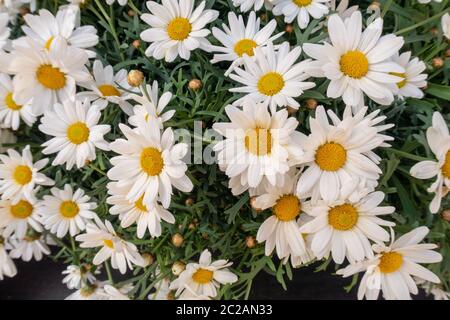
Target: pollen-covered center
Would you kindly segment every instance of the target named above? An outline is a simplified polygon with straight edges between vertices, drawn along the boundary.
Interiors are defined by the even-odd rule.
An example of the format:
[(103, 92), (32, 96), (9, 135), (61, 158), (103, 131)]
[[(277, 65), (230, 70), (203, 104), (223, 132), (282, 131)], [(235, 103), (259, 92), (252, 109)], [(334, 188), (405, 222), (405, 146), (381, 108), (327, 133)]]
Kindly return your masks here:
[(359, 79), (365, 76), (368, 72), (369, 68), (369, 64), (368, 60), (365, 55), (361, 52), (356, 50), (357, 51), (349, 51), (341, 56), (339, 63), (340, 63), (340, 70), (346, 75), (352, 78)]
[(343, 231), (348, 230), (354, 227), (358, 220), (358, 213), (355, 207), (350, 204), (343, 204), (331, 208), (328, 212), (328, 221), (331, 226), (335, 229)]
[(445, 178), (450, 179), (450, 150), (448, 150), (446, 154), (444, 163), (442, 167), (441, 168), (442, 174), (443, 174)]
[(347, 156), (347, 152), (341, 144), (333, 142), (328, 142), (318, 147), (317, 151), (316, 149), (315, 160), (316, 164), (324, 171), (336, 171), (343, 167), (346, 162)]
[(192, 29), (192, 25), (191, 24), (187, 18), (177, 17), (170, 21), (167, 27), (167, 32), (169, 37), (173, 40), (181, 41), (186, 39), (189, 35)]
[(111, 248), (109, 249), (114, 249), (114, 244), (112, 240), (108, 239), (104, 239), (103, 242), (105, 246)]
[(118, 89), (114, 86), (109, 84), (105, 84), (98, 86), (98, 90), (102, 93), (102, 95), (106, 97), (113, 96), (121, 96), (121, 94)]
[(38, 81), (46, 88), (52, 90), (58, 90), (64, 88), (66, 84), (66, 76), (60, 69), (49, 64), (44, 64), (39, 67), (36, 72), (36, 76)]
[(310, 5), (312, 2), (312, 0), (293, 0), (294, 3), (299, 7), (304, 7)]
[(262, 128), (257, 128), (253, 129), (248, 129), (245, 136), (245, 146), (248, 151), (249, 152), (255, 155), (260, 156), (266, 155), (271, 153), (272, 143), (272, 136), (270, 130)]
[(276, 203), (272, 208), (273, 212), (279, 220), (284, 221), (290, 221), (296, 218), (300, 213), (301, 208), (301, 204), (299, 200), (295, 195), (289, 194), (290, 195), (285, 195), (278, 199)]
[(13, 216), (18, 219), (25, 219), (31, 216), (32, 212), (33, 212), (33, 208), (32, 204), (25, 200), (20, 200), (17, 204), (13, 205), (10, 207), (10, 211)]
[(24, 165), (18, 165), (15, 169), (13, 173), (13, 177), (16, 183), (20, 185), (25, 185), (29, 183), (32, 179), (32, 171), (28, 166)]
[(60, 214), (64, 217), (67, 218), (72, 218), (79, 214), (79, 207), (77, 203), (69, 200), (70, 201), (65, 201), (61, 202), (59, 209)]
[(136, 208), (141, 211), (147, 212), (148, 211), (147, 207), (143, 203), (143, 194), (135, 203), (135, 208)]
[(140, 161), (141, 167), (144, 172), (151, 176), (155, 176), (160, 174), (164, 166), (164, 161), (162, 157), (162, 153), (157, 149), (153, 147), (148, 147), (143, 150), (141, 154)]
[(258, 91), (262, 94), (266, 95), (267, 96), (271, 96), (275, 95), (281, 91), (284, 88), (285, 82), (283, 78), (279, 73), (275, 72), (269, 72), (262, 76), (259, 80), (257, 84)]
[(391, 72), (388, 74), (393, 75), (399, 77), (403, 79), (402, 81), (396, 83), (396, 84), (399, 89), (403, 88), (406, 84), (407, 82), (406, 78), (406, 74), (405, 73), (401, 73)]
[(384, 273), (391, 273), (396, 271), (402, 266), (403, 262), (403, 258), (401, 254), (396, 252), (387, 252), (382, 255), (378, 266), (381, 272)]
[(210, 282), (213, 278), (213, 271), (207, 270), (208, 269), (199, 268), (192, 276), (193, 281), (197, 282), (199, 284), (205, 284)]
[(242, 39), (235, 44), (234, 49), (234, 50), (239, 57), (243, 57), (243, 54), (247, 54), (248, 56), (252, 56), (254, 55), (254, 51), (253, 49), (257, 47), (257, 43), (254, 40), (250, 39)]
[(86, 124), (82, 122), (76, 122), (68, 127), (67, 132), (67, 136), (68, 140), (74, 144), (80, 144), (85, 142), (89, 140), (90, 131)]
[(50, 50), (51, 45), (54, 39), (54, 36), (52, 36), (46, 41), (45, 46), (45, 48), (48, 50)]
[(5, 103), (8, 108), (14, 111), (17, 111), (21, 109), (22, 107), (22, 105), (17, 105), (13, 98), (13, 94), (14, 93), (10, 92), (5, 96)]

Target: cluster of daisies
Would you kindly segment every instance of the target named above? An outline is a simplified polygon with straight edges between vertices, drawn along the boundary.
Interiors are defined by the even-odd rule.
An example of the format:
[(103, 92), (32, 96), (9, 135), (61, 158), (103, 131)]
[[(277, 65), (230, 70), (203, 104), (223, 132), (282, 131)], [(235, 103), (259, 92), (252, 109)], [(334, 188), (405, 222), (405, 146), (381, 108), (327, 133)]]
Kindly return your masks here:
[[(378, 16), (364, 28), (362, 15), (356, 6), (348, 7), (348, 1), (312, 0), (233, 0), (233, 5), (240, 8), (242, 14), (228, 13), (227, 22), (210, 30), (208, 25), (218, 18), (219, 12), (191, 0), (146, 1), (147, 12), (140, 17), (147, 27), (139, 36), (148, 45), (144, 55), (169, 63), (178, 58), (189, 60), (193, 51), (210, 51), (213, 63), (225, 64), (237, 98), (225, 110), (230, 122), (217, 122), (212, 127), (224, 138), (214, 146), (220, 168), (229, 178), (229, 187), (235, 196), (249, 192), (254, 209), (271, 211), (258, 230), (256, 240), (265, 245), (265, 252), (297, 267), (318, 260), (331, 258), (337, 265), (347, 262), (348, 266), (337, 272), (345, 277), (364, 271), (357, 298), (377, 299), (381, 290), (385, 299), (410, 299), (410, 294), (417, 294), (419, 280), (438, 284), (440, 280), (420, 263), (438, 263), (442, 258), (433, 245), (421, 243), (430, 230), (421, 226), (396, 239), (389, 217), (396, 209), (382, 204), (386, 195), (376, 189), (382, 173), (377, 148), (388, 147), (393, 138), (384, 132), (394, 125), (385, 123), (378, 110), (368, 113), (367, 100), (389, 106), (397, 98), (422, 98), (426, 83), (425, 64), (407, 52), (399, 53), (405, 40), (392, 34), (383, 35), (383, 20)], [(18, 273), (12, 259), (37, 260), (50, 253), (49, 246), (69, 237), (73, 244), (96, 251), (91, 264), (81, 263), (67, 267), (63, 282), (75, 292), (68, 299), (129, 299), (133, 294), (133, 285), (117, 288), (96, 278), (104, 262), (123, 274), (136, 267), (148, 267), (150, 258), (116, 231), (117, 227), (96, 215), (97, 203), (80, 187), (53, 181), (45, 172), (51, 156), (51, 165), (73, 170), (89, 167), (101, 153), (110, 152), (111, 167), (107, 173), (109, 214), (118, 216), (121, 229), (136, 225), (136, 236), (140, 239), (163, 236), (164, 223), (175, 224), (175, 218), (169, 210), (174, 190), (189, 193), (194, 187), (187, 174), (188, 144), (176, 141), (173, 129), (164, 125), (176, 112), (167, 109), (173, 93), (161, 91), (156, 81), (151, 84), (133, 83), (126, 69), (116, 70), (95, 53), (99, 38), (95, 26), (80, 25), (80, 7), (86, 1), (72, 0), (54, 15), (46, 9), (37, 10), (35, 1), (23, 0), (33, 12), (23, 16), (22, 37), (10, 40), (10, 29), (22, 5), (15, 1), (2, 1), (0, 6), (0, 138), (3, 145), (17, 142), (14, 132), (23, 124), (30, 127), (37, 123), (38, 130), (49, 138), (40, 146), (24, 146), (22, 150), (6, 149), (0, 156), (0, 280)], [(205, 248), (196, 263), (172, 267), (176, 278), (172, 281), (162, 274), (149, 299), (211, 299), (217, 297), (219, 286), (239, 281), (227, 260), (212, 261), (211, 253)], [(428, 190), (436, 194), (429, 211), (436, 213), (450, 185), (450, 135), (443, 117), (436, 112), (426, 136), (437, 161), (421, 161), (411, 169), (411, 175), (420, 179), (437, 178)], [(296, 98), (317, 85), (313, 78), (328, 78), (327, 97), (342, 100), (346, 106), (341, 117), (320, 105), (309, 119), (309, 134), (300, 133), (298, 120), (289, 111), (301, 107)], [(280, 40), (283, 33), (275, 33), (277, 20), (267, 21), (263, 28), (256, 12), (264, 6), (274, 14), (304, 30), (313, 18), (327, 24), (327, 38), (320, 44), (310, 43), (294, 46)], [(119, 106), (129, 121), (118, 124), (122, 137), (110, 142), (104, 139), (112, 127), (101, 122), (103, 111), (114, 105)], [(33, 158), (40, 152), (45, 156), (37, 161)], [(127, 0), (117, 0), (119, 5), (126, 6)], [(115, 0), (106, 0), (106, 5), (113, 5)], [(307, 59), (300, 59), (303, 51)]]

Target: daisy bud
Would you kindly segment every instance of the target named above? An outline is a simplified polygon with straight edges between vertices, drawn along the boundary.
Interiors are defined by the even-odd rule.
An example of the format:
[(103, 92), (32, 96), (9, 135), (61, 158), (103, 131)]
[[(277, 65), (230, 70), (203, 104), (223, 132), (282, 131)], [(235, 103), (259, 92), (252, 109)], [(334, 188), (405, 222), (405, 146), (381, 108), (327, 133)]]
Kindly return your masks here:
[(144, 80), (144, 74), (139, 70), (131, 70), (128, 75), (127, 79), (130, 86), (137, 87), (141, 85)]
[(261, 13), (260, 15), (260, 19), (263, 21), (267, 21), (268, 17), (266, 13)]
[(190, 197), (185, 200), (185, 205), (187, 206), (191, 206), (195, 203), (194, 202), (193, 198), (190, 198)]
[(442, 217), (445, 221), (450, 222), (450, 209), (446, 209), (448, 210), (444, 210), (442, 213)]
[(205, 231), (203, 234), (202, 232), (202, 238), (206, 240), (210, 237), (209, 236)]
[(294, 32), (294, 28), (292, 24), (287, 24), (285, 28), (285, 31), (288, 33), (290, 33)]
[(24, 16), (30, 13), (30, 9), (27, 7), (21, 7), (19, 10), (19, 14), (22, 16)]
[(176, 247), (181, 247), (184, 241), (184, 240), (183, 236), (179, 233), (177, 233), (173, 235), (171, 240), (172, 244)]
[(194, 223), (190, 223), (188, 227), (189, 230), (194, 230), (196, 226)]
[(317, 107), (318, 103), (317, 100), (316, 100), (312, 98), (306, 100), (306, 108), (311, 109), (309, 110), (313, 110)]
[(129, 15), (127, 16), (134, 17), (136, 15), (135, 11), (134, 11), (130, 9), (127, 14)]
[(139, 48), (141, 44), (140, 40), (137, 39), (132, 42), (132, 46), (137, 49), (138, 48)]
[(299, 110), (290, 106), (287, 106), (287, 109), (288, 115), (292, 115), (296, 113), (296, 112)]
[(372, 10), (374, 10), (380, 7), (380, 3), (377, 1), (373, 1), (369, 6), (368, 8)]
[(175, 300), (175, 295), (173, 291), (170, 291), (167, 295), (167, 300)]
[(175, 276), (179, 276), (185, 269), (185, 265), (184, 263), (180, 261), (176, 261), (172, 266), (172, 272)]
[(198, 90), (202, 87), (202, 83), (201, 80), (197, 79), (193, 79), (189, 81), (188, 85), (189, 89), (194, 90), (192, 91), (196, 91)]
[(436, 58), (433, 58), (432, 62), (432, 66), (435, 68), (441, 68), (444, 64), (444, 63), (443, 59), (439, 57), (434, 57)]
[(257, 212), (261, 212), (262, 210), (262, 209), (255, 206), (256, 198), (257, 197), (252, 197), (250, 200), (250, 204), (253, 210), (255, 210)]
[(154, 258), (152, 254), (148, 253), (144, 253), (143, 252), (142, 257), (144, 261), (144, 267), (150, 266), (154, 262)]
[(247, 236), (246, 239), (246, 244), (247, 248), (249, 248), (250, 249), (255, 247), (256, 245), (256, 241), (254, 237), (252, 236)]
[(439, 35), (439, 31), (438, 28), (434, 27), (431, 29), (430, 28), (430, 32), (433, 36), (437, 36)]

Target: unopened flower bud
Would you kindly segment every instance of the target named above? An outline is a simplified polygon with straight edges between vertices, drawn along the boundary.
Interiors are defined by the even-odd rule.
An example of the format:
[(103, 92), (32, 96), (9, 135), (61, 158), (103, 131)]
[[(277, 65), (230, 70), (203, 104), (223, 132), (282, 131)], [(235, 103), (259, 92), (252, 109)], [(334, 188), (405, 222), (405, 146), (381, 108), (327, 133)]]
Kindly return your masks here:
[(192, 91), (196, 91), (200, 89), (201, 89), (202, 85), (202, 84), (201, 80), (197, 79), (193, 79), (189, 81), (188, 85), (189, 89), (194, 90)]
[(177, 233), (173, 235), (171, 240), (173, 245), (176, 247), (181, 247), (184, 241), (184, 240), (183, 236), (179, 233)]
[(439, 57), (436, 57), (432, 59), (432, 66), (435, 68), (440, 68), (444, 65), (444, 61), (443, 59)]
[(444, 210), (442, 213), (442, 217), (445, 221), (450, 222), (450, 209), (446, 209), (448, 210)]
[(287, 24), (285, 28), (285, 31), (288, 33), (290, 33), (294, 32), (294, 28), (292, 24)]
[(317, 107), (318, 103), (317, 100), (316, 100), (312, 98), (306, 100), (306, 107), (311, 110), (313, 110)]
[(140, 40), (137, 39), (132, 42), (132, 46), (137, 49), (138, 48), (139, 48), (141, 44)]
[(132, 17), (136, 15), (136, 12), (135, 11), (130, 9), (127, 14), (128, 14), (128, 16)]
[(185, 265), (184, 263), (180, 261), (176, 261), (172, 266), (172, 270), (171, 268), (172, 273), (176, 276), (179, 276), (185, 269)]
[(137, 87), (141, 85), (144, 80), (144, 74), (139, 70), (131, 70), (128, 74), (127, 80), (128, 80), (129, 85), (133, 87)]
[(185, 201), (185, 205), (188, 206), (192, 206), (194, 203), (194, 199), (189, 197), (189, 199), (188, 197)]
[(154, 262), (154, 258), (152, 254), (148, 253), (144, 253), (143, 252), (142, 257), (144, 261), (144, 267), (150, 266)]
[(298, 110), (299, 109), (289, 106), (287, 106), (287, 109), (288, 115), (292, 115), (296, 113)]
[(256, 245), (256, 241), (254, 237), (252, 236), (247, 236), (246, 239), (246, 244), (247, 248), (249, 248), (250, 249), (255, 247)]

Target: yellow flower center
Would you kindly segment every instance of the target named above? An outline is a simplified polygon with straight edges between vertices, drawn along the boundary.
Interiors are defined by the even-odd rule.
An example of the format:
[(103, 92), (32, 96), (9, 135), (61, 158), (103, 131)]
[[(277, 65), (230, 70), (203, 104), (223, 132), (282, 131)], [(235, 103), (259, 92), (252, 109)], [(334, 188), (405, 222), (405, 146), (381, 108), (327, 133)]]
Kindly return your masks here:
[(104, 239), (103, 241), (104, 245), (110, 248), (110, 249), (114, 249), (114, 245), (113, 241), (108, 239)]
[(210, 282), (213, 278), (213, 271), (207, 270), (208, 269), (199, 268), (193, 275), (192, 277), (193, 281), (194, 281), (200, 284), (205, 284)]
[(100, 85), (98, 88), (102, 95), (106, 97), (111, 96), (121, 96), (121, 94), (115, 86), (107, 84), (103, 84), (105, 85)]
[(312, 0), (293, 0), (294, 3), (299, 7), (304, 7), (310, 5), (312, 2)]
[(276, 203), (272, 209), (277, 218), (282, 221), (290, 221), (296, 218), (300, 213), (301, 208), (301, 204), (299, 200), (295, 195), (289, 194), (290, 195), (285, 195), (278, 199)]
[(79, 207), (77, 203), (73, 201), (63, 201), (60, 205), (60, 206), (59, 210), (61, 215), (66, 218), (72, 218), (76, 216), (79, 212)]
[(67, 136), (68, 140), (74, 144), (78, 145), (85, 142), (89, 139), (90, 131), (86, 124), (82, 122), (76, 122), (68, 127), (67, 132)]
[(6, 95), (5, 99), (5, 103), (8, 108), (12, 110), (17, 111), (21, 109), (22, 107), (22, 105), (20, 105), (16, 104), (13, 98), (13, 94), (14, 93), (10, 92)]
[(33, 210), (33, 206), (28, 201), (24, 200), (20, 200), (17, 204), (13, 205), (10, 207), (10, 211), (13, 216), (18, 219), (25, 219), (29, 217), (32, 214)]
[(331, 208), (328, 212), (328, 221), (331, 226), (335, 229), (343, 231), (351, 229), (357, 223), (358, 217), (358, 213), (356, 209), (350, 204), (343, 204)]
[(272, 143), (272, 138), (270, 130), (261, 128), (257, 128), (253, 129), (248, 129), (244, 140), (246, 149), (251, 153), (258, 156), (266, 155), (271, 153)]
[(396, 271), (400, 268), (403, 263), (403, 258), (401, 254), (396, 252), (387, 252), (382, 255), (378, 266), (379, 268), (382, 273), (391, 273)]
[(262, 76), (259, 80), (257, 84), (258, 91), (262, 94), (266, 95), (267, 96), (272, 96), (280, 92), (283, 88), (285, 84), (285, 82), (283, 78), (279, 73), (275, 72), (269, 72)]
[(170, 21), (167, 27), (167, 32), (169, 37), (173, 40), (181, 41), (186, 39), (189, 35), (192, 29), (192, 26), (188, 19), (186, 18), (177, 17)]
[(143, 204), (143, 196), (142, 196), (135, 202), (135, 206), (138, 210), (146, 212), (148, 211), (147, 207)]
[(391, 72), (388, 74), (392, 75), (402, 78), (403, 78), (403, 80), (399, 82), (396, 83), (397, 87), (400, 89), (405, 86), (407, 82), (406, 79), (406, 75), (405, 73), (401, 73)]
[(347, 157), (347, 153), (343, 146), (337, 143), (333, 142), (328, 142), (318, 147), (316, 151), (315, 157), (315, 161), (320, 168), (325, 171), (336, 171), (340, 169), (346, 162)]
[(13, 174), (13, 177), (17, 184), (21, 185), (25, 185), (29, 183), (32, 179), (32, 171), (28, 166), (24, 165), (20, 165), (16, 167)]
[(243, 57), (243, 54), (247, 54), (248, 56), (252, 56), (254, 55), (254, 51), (253, 49), (257, 47), (257, 43), (254, 40), (250, 39), (242, 39), (235, 44), (234, 49), (234, 50), (239, 57)]
[(340, 70), (346, 75), (352, 78), (359, 79), (365, 76), (369, 69), (369, 63), (366, 57), (362, 52), (358, 51), (349, 51), (340, 57)]
[(450, 150), (448, 150), (446, 154), (445, 161), (441, 169), (443, 175), (448, 179), (450, 179)]
[(36, 72), (36, 76), (38, 81), (46, 88), (52, 90), (58, 90), (64, 88), (66, 84), (66, 77), (64, 73), (60, 71), (60, 69), (49, 64), (45, 64), (40, 66)]
[(140, 161), (141, 166), (142, 170), (146, 172), (148, 175), (153, 176), (160, 174), (164, 166), (164, 160), (163, 160), (161, 152), (157, 149), (152, 147), (148, 147), (143, 150), (141, 154)]
[(54, 39), (54, 36), (52, 36), (46, 41), (45, 46), (45, 48), (48, 50), (50, 50), (51, 45)]

